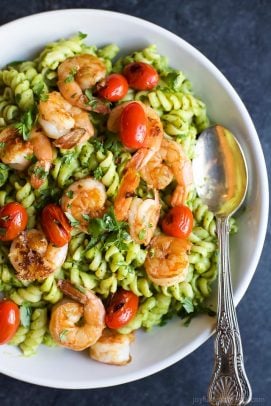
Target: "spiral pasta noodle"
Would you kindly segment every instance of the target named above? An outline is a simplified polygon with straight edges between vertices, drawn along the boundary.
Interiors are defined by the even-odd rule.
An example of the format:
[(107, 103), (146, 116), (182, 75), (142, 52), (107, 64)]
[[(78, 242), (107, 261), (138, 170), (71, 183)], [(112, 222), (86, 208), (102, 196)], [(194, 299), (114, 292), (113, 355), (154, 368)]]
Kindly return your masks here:
[(46, 331), (47, 321), (47, 308), (36, 308), (32, 314), (30, 328), (25, 337), (24, 341), (20, 343), (20, 347), (24, 355), (28, 357), (36, 353), (38, 347), (42, 342)]
[(34, 105), (34, 94), (29, 81), (26, 77), (24, 73), (20, 72), (13, 68), (9, 70), (0, 70), (0, 85), (3, 84), (9, 86), (12, 90), (14, 94), (16, 104), (18, 105), (20, 109), (24, 111), (31, 110)]

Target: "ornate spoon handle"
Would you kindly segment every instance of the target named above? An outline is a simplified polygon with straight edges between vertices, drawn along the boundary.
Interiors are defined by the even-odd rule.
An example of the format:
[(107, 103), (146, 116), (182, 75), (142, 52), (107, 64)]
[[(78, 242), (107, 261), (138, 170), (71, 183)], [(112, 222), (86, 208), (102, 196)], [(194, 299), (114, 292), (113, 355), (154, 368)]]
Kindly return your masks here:
[[(244, 365), (243, 352), (241, 338), (237, 318), (236, 313), (233, 302), (232, 300), (231, 307), (232, 305), (233, 324), (234, 338), (236, 347), (237, 359), (237, 368), (240, 382), (241, 382), (243, 393), (243, 403), (240, 405), (244, 406), (251, 402), (252, 396), (252, 392), (251, 387), (246, 374)], [(229, 271), (228, 278), (229, 276), (230, 293), (233, 298), (231, 279), (231, 275)]]
[(244, 405), (245, 394), (243, 388), (243, 381), (242, 377), (246, 377), (245, 372), (240, 378), (238, 363), (240, 363), (242, 372), (244, 372), (242, 355), (238, 357), (242, 352), (241, 342), (239, 338), (236, 344), (236, 336), (240, 337), (239, 333), (236, 316), (232, 293), (229, 256), (229, 243), (228, 218), (217, 218), (217, 229), (219, 241), (220, 260), (219, 261), (219, 283), (218, 306), (218, 314), (217, 329), (215, 341), (215, 361), (213, 373), (208, 391), (208, 397), (209, 403), (213, 406), (237, 406)]

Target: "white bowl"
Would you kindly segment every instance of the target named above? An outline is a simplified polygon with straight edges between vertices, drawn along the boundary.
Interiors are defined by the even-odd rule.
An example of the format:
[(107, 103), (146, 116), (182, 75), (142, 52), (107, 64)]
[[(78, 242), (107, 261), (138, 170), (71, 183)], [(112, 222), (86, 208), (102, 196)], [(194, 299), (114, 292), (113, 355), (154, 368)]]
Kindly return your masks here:
[[(12, 61), (31, 57), (47, 43), (62, 37), (67, 37), (79, 31), (89, 34), (87, 41), (99, 45), (116, 42), (125, 53), (153, 43), (157, 44), (160, 53), (169, 56), (171, 65), (184, 71), (192, 82), (195, 92), (206, 102), (209, 114), (212, 120), (230, 128), (237, 137), (244, 150), (247, 159), (249, 175), (249, 189), (246, 204), (247, 208), (239, 220), (239, 233), (232, 239), (231, 248), (235, 304), (239, 302), (247, 289), (258, 263), (265, 238), (268, 216), (268, 182), (264, 158), (258, 137), (251, 119), (243, 103), (233, 88), (216, 67), (197, 50), (175, 35), (153, 24), (137, 18), (108, 11), (79, 9), (75, 10), (63, 10), (38, 14), (9, 23), (0, 28), (0, 66)], [(194, 320), (187, 329), (178, 318), (163, 328), (158, 327), (150, 333), (139, 332), (132, 350), (133, 361), (128, 366), (122, 367), (109, 366), (91, 361), (86, 354), (78, 353), (62, 349), (41, 348), (35, 357), (28, 359), (21, 356), (18, 350), (8, 346), (0, 347), (0, 371), (12, 377), (36, 384), (60, 388), (96, 388), (120, 384), (148, 376), (178, 361), (199, 347), (210, 335), (214, 328), (215, 321), (207, 316), (203, 316)]]

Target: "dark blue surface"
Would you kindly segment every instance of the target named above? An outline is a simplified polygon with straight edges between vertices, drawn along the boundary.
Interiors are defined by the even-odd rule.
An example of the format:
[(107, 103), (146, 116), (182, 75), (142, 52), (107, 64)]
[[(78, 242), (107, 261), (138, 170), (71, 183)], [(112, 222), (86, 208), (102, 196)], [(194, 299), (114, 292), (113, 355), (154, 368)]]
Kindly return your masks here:
[[(264, 150), (269, 174), (271, 166), (271, 0), (231, 0), (223, 1), (197, 0), (147, 1), (131, 0), (127, 1), (115, 0), (75, 1), (69, 0), (44, 0), (38, 2), (34, 0), (0, 0), (0, 24), (28, 15), (47, 10), (76, 7), (89, 8), (100, 8), (128, 13), (151, 21), (174, 32), (192, 44), (207, 56), (225, 75), (233, 85), (245, 103), (255, 123)], [(80, 391), (69, 391), (49, 389), (19, 382), (0, 374), (0, 406), (29, 405), (64, 406), (75, 405), (121, 406), (130, 405), (170, 405), (174, 406), (207, 405), (205, 395), (213, 364), (213, 341), (209, 340), (195, 352), (173, 366), (155, 375), (136, 382), (112, 388)], [(269, 227), (265, 246), (257, 272), (244, 298), (238, 307), (238, 317), (243, 340), (247, 371), (253, 387), (253, 405), (271, 405), (271, 345), (270, 322), (271, 305), (270, 268), (271, 256)]]

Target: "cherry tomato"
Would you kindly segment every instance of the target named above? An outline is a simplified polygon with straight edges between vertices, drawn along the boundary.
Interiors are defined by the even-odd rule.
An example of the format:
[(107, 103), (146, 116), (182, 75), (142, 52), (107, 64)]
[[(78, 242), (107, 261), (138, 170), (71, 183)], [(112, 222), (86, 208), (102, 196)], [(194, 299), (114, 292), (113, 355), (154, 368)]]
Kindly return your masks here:
[(19, 307), (13, 301), (4, 299), (0, 301), (0, 344), (4, 344), (11, 340), (18, 328), (20, 323), (20, 316)]
[(133, 292), (125, 290), (121, 288), (110, 298), (109, 304), (106, 310), (105, 322), (108, 327), (112, 329), (116, 329), (120, 328), (125, 325), (136, 315), (138, 308), (139, 298)]
[(41, 224), (44, 232), (46, 236), (52, 243), (58, 247), (61, 247), (68, 243), (71, 238), (70, 234), (72, 227), (71, 227), (67, 218), (61, 208), (61, 207), (55, 204), (49, 204), (43, 208), (41, 215)]
[(130, 87), (137, 90), (150, 90), (157, 86), (159, 80), (159, 76), (156, 70), (149, 64), (142, 62), (134, 62), (129, 64), (124, 67), (123, 73), (127, 80)]
[(175, 237), (182, 238), (187, 238), (191, 232), (193, 227), (193, 215), (190, 209), (184, 205), (174, 207), (167, 213), (162, 222), (162, 228), (165, 234)]
[(121, 115), (120, 124), (120, 138), (125, 147), (130, 148), (139, 148), (143, 145), (147, 132), (147, 118), (143, 108), (139, 103), (135, 102), (131, 102), (124, 108)]
[(98, 93), (99, 96), (111, 102), (115, 102), (120, 100), (127, 94), (128, 88), (128, 83), (126, 79), (123, 75), (119, 74), (110, 74), (105, 80), (105, 81), (104, 85), (99, 86)]
[(0, 209), (0, 240), (5, 241), (10, 241), (17, 237), (19, 233), (25, 229), (27, 225), (28, 217), (27, 213), (24, 207), (20, 203), (12, 202), (7, 204)]

